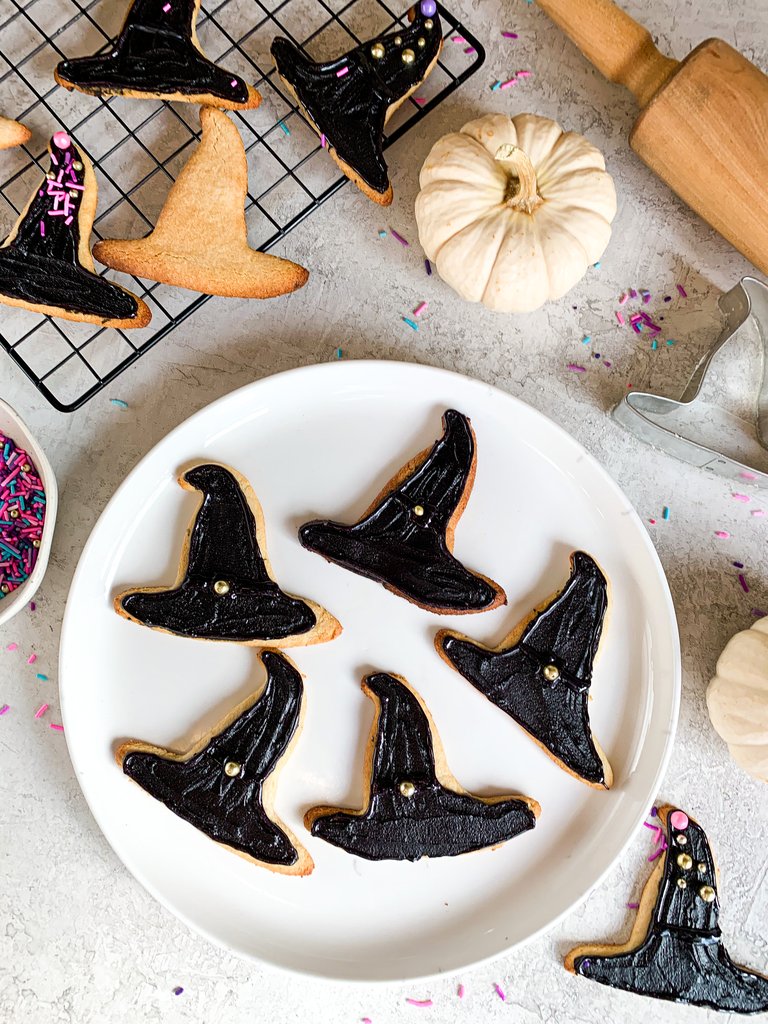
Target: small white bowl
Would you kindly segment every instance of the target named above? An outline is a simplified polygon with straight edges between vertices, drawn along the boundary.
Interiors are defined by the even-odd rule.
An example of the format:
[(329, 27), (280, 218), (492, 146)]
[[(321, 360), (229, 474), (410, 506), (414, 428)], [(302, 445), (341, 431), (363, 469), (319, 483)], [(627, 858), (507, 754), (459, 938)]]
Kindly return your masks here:
[(38, 556), (32, 572), (26, 582), (17, 589), (0, 600), (0, 625), (8, 621), (30, 601), (43, 579), (48, 563), (55, 525), (58, 500), (58, 490), (55, 475), (47, 457), (27, 426), (11, 406), (0, 400), (0, 430), (21, 447), (27, 451), (38, 471), (46, 496), (46, 513)]

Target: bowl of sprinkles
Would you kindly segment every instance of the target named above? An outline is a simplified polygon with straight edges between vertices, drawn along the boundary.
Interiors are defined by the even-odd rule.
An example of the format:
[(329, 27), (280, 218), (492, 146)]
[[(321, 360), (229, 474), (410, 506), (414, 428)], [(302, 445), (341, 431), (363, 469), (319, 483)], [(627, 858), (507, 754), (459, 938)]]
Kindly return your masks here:
[(40, 585), (47, 565), (56, 517), (57, 489), (55, 477), (48, 459), (22, 420), (12, 408), (0, 399), (0, 624), (4, 623), (24, 607)]

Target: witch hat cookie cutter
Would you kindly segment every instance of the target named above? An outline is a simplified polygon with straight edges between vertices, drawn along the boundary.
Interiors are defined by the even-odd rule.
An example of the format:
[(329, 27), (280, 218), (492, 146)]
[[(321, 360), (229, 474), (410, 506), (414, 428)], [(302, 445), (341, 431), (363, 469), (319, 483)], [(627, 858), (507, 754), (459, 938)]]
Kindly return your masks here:
[(763, 375), (756, 403), (756, 435), (760, 446), (768, 451), (768, 286), (748, 275), (717, 301), (727, 319), (722, 331), (708, 352), (703, 356), (690, 378), (680, 399), (676, 400), (646, 392), (630, 391), (613, 411), (615, 420), (645, 442), (688, 464), (705, 469), (732, 480), (747, 480), (768, 489), (768, 473), (685, 435), (664, 422), (664, 418), (684, 410), (694, 411), (711, 363), (716, 354), (737, 335), (748, 321), (755, 321), (762, 345)]

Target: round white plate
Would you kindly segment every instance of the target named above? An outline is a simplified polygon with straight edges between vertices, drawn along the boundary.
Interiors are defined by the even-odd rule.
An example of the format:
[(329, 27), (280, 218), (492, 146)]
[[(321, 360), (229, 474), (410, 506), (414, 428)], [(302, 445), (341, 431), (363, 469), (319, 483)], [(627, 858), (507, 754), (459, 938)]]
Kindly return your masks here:
[[(551, 926), (589, 892), (616, 861), (652, 802), (672, 745), (680, 692), (679, 645), (673, 606), (660, 563), (640, 521), (613, 480), (571, 437), (530, 407), (483, 383), (429, 367), (383, 362), (338, 362), (291, 371), (247, 386), (205, 408), (174, 430), (141, 461), (117, 491), (89, 538), (71, 588), (62, 632), (60, 682), (66, 737), (79, 782), (102, 831), (127, 867), (152, 894), (189, 925), (233, 951), (290, 970), (355, 981), (407, 979), (452, 970), (500, 954)], [(306, 844), (316, 864), (308, 878), (277, 875), (228, 852), (167, 810), (122, 774), (112, 755), (116, 744), (129, 736), (164, 746), (186, 747), (264, 681), (254, 648), (173, 637), (127, 621), (113, 612), (112, 597), (126, 586), (160, 584), (175, 579), (182, 538), (197, 499), (176, 484), (178, 469), (193, 460), (225, 462), (249, 478), (263, 506), (272, 569), (284, 590), (313, 598), (331, 610), (345, 627), (337, 641), (289, 652), (306, 679), (307, 712), (302, 736), (281, 772), (276, 810)], [(432, 710), (453, 775), (471, 792), (521, 792), (537, 798), (543, 810), (536, 828), (496, 850), (412, 863), (366, 862), (312, 837), (302, 827), (303, 812), (314, 804), (362, 805), (362, 757), (374, 710), (358, 685), (364, 672), (389, 670), (408, 678)], [(559, 769), (514, 723), (436, 656), (432, 638), (441, 625), (458, 628), (480, 641), (496, 643), (535, 605), (565, 582), (575, 547), (592, 553), (610, 580), (612, 601), (592, 687), (591, 723), (615, 770), (611, 792), (593, 790)], [(454, 553), (468, 566), (501, 582), (510, 604), (485, 614), (454, 617), (432, 615), (301, 548), (296, 528), (315, 515), (353, 521), (400, 466), (441, 434), (441, 413), (450, 406), (470, 415), (477, 436), (478, 460), (475, 488), (456, 531)]]

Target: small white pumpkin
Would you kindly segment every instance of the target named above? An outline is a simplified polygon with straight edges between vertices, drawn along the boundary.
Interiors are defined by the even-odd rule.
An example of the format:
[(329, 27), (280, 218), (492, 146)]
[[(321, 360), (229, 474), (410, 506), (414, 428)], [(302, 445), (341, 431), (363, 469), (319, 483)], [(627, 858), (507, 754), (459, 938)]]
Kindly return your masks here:
[(750, 629), (738, 633), (729, 641), (718, 660), (715, 677), (711, 680), (707, 692), (707, 702), (710, 718), (715, 729), (727, 743), (732, 759), (746, 771), (758, 779), (768, 782), (768, 616), (755, 622)]
[(564, 295), (602, 255), (610, 239), (610, 225), (616, 213), (616, 192), (600, 151), (574, 132), (565, 132), (551, 119), (524, 113), (513, 118), (493, 113), (467, 123), (461, 130), (438, 139), (422, 167), (415, 211), (421, 245), (443, 279), (464, 298), (503, 312), (528, 312)]

